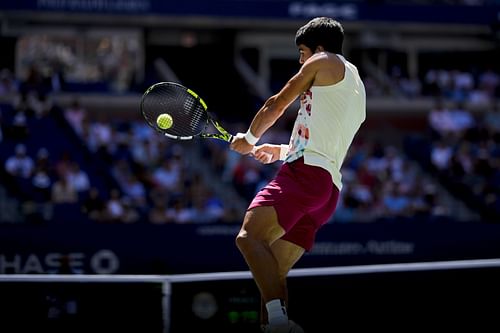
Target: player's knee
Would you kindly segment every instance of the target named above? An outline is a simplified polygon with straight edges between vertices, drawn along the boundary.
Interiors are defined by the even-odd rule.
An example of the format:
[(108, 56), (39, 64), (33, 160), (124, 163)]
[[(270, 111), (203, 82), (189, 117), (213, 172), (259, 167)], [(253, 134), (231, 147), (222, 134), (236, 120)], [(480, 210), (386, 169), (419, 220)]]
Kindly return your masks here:
[(244, 252), (249, 250), (250, 249), (262, 244), (265, 244), (265, 241), (258, 238), (244, 230), (243, 230), (238, 233), (238, 234), (235, 239), (236, 246), (237, 246), (239, 250)]
[(242, 251), (246, 248), (247, 248), (249, 243), (250, 243), (248, 233), (244, 231), (240, 231), (236, 237), (235, 240), (236, 245), (239, 250)]

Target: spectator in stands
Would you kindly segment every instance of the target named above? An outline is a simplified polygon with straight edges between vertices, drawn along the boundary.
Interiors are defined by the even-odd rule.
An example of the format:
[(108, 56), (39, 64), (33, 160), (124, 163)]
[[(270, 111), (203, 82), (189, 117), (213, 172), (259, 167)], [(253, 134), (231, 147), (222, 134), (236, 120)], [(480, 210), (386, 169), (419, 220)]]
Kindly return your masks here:
[(62, 176), (57, 179), (53, 185), (52, 190), (52, 202), (55, 204), (72, 204), (77, 203), (78, 199), (78, 194), (74, 186), (70, 183), (66, 177)]
[(169, 159), (165, 159), (160, 166), (153, 170), (152, 177), (156, 185), (162, 188), (167, 190), (171, 190), (175, 188), (180, 179), (181, 174), (179, 168), (176, 168), (173, 161)]
[(260, 169), (257, 165), (255, 161), (242, 157), (236, 166), (233, 171), (233, 183), (238, 193), (246, 199), (251, 200), (255, 194), (257, 184), (260, 182)]
[(82, 170), (79, 163), (75, 161), (71, 161), (68, 169), (66, 175), (69, 183), (74, 187), (77, 192), (80, 199), (87, 193), (91, 186), (89, 177), (86, 171)]
[(96, 146), (96, 150), (99, 151), (102, 156), (107, 157), (113, 144), (113, 131), (112, 127), (104, 115), (99, 115), (97, 121), (92, 123), (90, 126), (90, 131), (89, 135), (92, 140), (96, 140), (95, 144)]
[(71, 103), (70, 106), (64, 109), (64, 115), (66, 119), (75, 132), (81, 137), (83, 133), (83, 124), (87, 116), (87, 111), (81, 104), (79, 98), (74, 98)]
[(440, 140), (435, 143), (431, 150), (431, 161), (434, 167), (438, 170), (444, 170), (448, 168), (453, 152), (452, 148), (445, 143), (444, 141)]
[(48, 203), (51, 199), (51, 193), (53, 182), (53, 171), (50, 164), (48, 150), (42, 147), (37, 153), (37, 157), (35, 163), (35, 169), (34, 174), (32, 178), (32, 183), (34, 190), (34, 198), (36, 202), (43, 203)]
[(121, 200), (121, 192), (117, 189), (112, 189), (110, 192), (110, 198), (106, 201), (105, 206), (105, 215), (103, 221), (108, 222), (116, 222), (118, 223), (122, 221), (124, 210), (123, 204)]
[(149, 222), (153, 224), (164, 224), (169, 222), (173, 222), (173, 220), (170, 220), (167, 215), (167, 204), (166, 200), (162, 198), (158, 198), (153, 200), (152, 208), (149, 210), (148, 217)]
[(139, 181), (138, 177), (133, 173), (129, 173), (126, 177), (121, 185), (124, 194), (128, 197), (130, 202), (135, 206), (140, 207), (145, 207), (146, 203), (146, 189), (143, 183)]
[(450, 110), (446, 106), (443, 98), (439, 97), (435, 102), (434, 108), (430, 111), (428, 118), (428, 122), (430, 126), (432, 136), (435, 138), (440, 138), (447, 137), (452, 132), (454, 128), (452, 116)]
[(74, 161), (71, 154), (68, 150), (64, 150), (61, 154), (59, 158), (55, 161), (54, 170), (57, 178), (65, 178), (68, 182), (68, 176), (70, 173), (73, 166)]
[(28, 126), (28, 115), (26, 111), (22, 109), (23, 110), (17, 110), (12, 121), (12, 123), (7, 125), (7, 136), (12, 139), (16, 141), (23, 141), (28, 138), (30, 134), (30, 130)]
[(483, 122), (491, 138), (497, 142), (500, 142), (500, 102), (495, 100), (491, 103), (492, 107), (488, 110), (484, 116)]
[(40, 95), (42, 96), (38, 97), (35, 95), (29, 95), (30, 100), (30, 104), (34, 112), (37, 119), (43, 118), (50, 114), (54, 109), (54, 104), (52, 98), (48, 95)]
[(105, 209), (105, 203), (100, 194), (98, 189), (95, 187), (91, 187), (89, 190), (87, 195), (83, 201), (82, 206), (82, 212), (92, 220), (97, 221), (102, 221), (104, 217)]
[(224, 217), (224, 212), (223, 205), (221, 201), (214, 193), (204, 186), (200, 193), (193, 198), (193, 223), (212, 223), (220, 221)]
[(18, 85), (12, 74), (10, 70), (6, 68), (5, 68), (0, 71), (0, 96), (8, 95), (12, 94), (17, 93), (18, 89)]
[(0, 145), (4, 139), (4, 123), (1, 111), (2, 111), (0, 107)]
[(123, 210), (122, 219), (122, 223), (130, 224), (138, 222), (140, 219), (140, 215), (138, 210), (134, 204), (133, 200), (130, 198), (126, 196), (124, 196), (121, 201), (122, 201)]
[(54, 170), (52, 162), (50, 159), (50, 157), (48, 149), (44, 147), (41, 147), (37, 152), (36, 159), (35, 164), (36, 162), (36, 167), (39, 168), (46, 170), (52, 176)]
[(383, 203), (386, 214), (383, 214), (391, 218), (398, 217), (403, 217), (410, 216), (411, 203), (409, 198), (406, 194), (403, 187), (399, 183), (395, 182), (387, 182), (384, 189), (383, 199)]
[(480, 91), (484, 92), (490, 102), (494, 101), (496, 97), (498, 97), (500, 85), (500, 75), (491, 68), (489, 68), (479, 75), (478, 82), (478, 87)]
[(193, 223), (194, 217), (194, 211), (189, 205), (186, 198), (180, 197), (174, 199), (173, 204), (167, 210), (167, 219), (180, 224), (186, 224)]
[(468, 100), (472, 91), (474, 87), (474, 79), (471, 73), (466, 71), (458, 70), (451, 70), (451, 79), (452, 79), (450, 95), (449, 98), (457, 103), (463, 103)]
[(27, 154), (26, 147), (24, 144), (18, 144), (15, 148), (15, 154), (7, 159), (5, 163), (5, 168), (8, 173), (12, 176), (26, 179), (31, 177), (34, 171), (35, 164), (32, 158)]
[(451, 115), (453, 126), (452, 133), (455, 138), (463, 138), (468, 130), (476, 126), (475, 121), (473, 116), (464, 103), (461, 102), (456, 104), (456, 105), (451, 111)]
[(20, 84), (19, 90), (23, 96), (34, 95), (39, 98), (45, 95), (50, 92), (50, 88), (45, 83), (43, 77), (40, 72), (36, 65), (32, 65), (28, 70), (28, 73), (25, 79)]
[(131, 143), (131, 154), (134, 162), (140, 165), (145, 166), (154, 161), (159, 152), (157, 146), (148, 138), (140, 138), (142, 139), (133, 140)]

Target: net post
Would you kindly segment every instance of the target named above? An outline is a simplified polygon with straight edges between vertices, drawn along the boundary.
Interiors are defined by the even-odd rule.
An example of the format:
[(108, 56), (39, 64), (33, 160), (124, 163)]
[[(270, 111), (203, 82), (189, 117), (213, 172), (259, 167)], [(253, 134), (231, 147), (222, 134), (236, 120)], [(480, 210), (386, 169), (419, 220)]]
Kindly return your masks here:
[(171, 313), (171, 294), (172, 290), (171, 281), (169, 281), (167, 277), (162, 283), (162, 314), (163, 328), (162, 332), (165, 333), (170, 333)]

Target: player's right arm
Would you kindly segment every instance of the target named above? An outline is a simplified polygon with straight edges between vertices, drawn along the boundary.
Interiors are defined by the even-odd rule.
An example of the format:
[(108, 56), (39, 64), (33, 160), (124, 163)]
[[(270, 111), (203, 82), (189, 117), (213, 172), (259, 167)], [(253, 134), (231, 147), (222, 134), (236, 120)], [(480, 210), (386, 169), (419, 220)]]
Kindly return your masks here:
[[(292, 104), (300, 94), (310, 88), (314, 81), (317, 73), (321, 65), (320, 58), (311, 57), (302, 65), (300, 69), (284, 86), (278, 93), (270, 97), (259, 110), (254, 117), (249, 128), (249, 130), (254, 137), (260, 138), (283, 114), (290, 104)], [(234, 150), (242, 154), (247, 154), (251, 152), (253, 146), (247, 142), (245, 138), (241, 136), (235, 138), (230, 147)]]
[(289, 80), (279, 92), (269, 98), (255, 116), (249, 128), (253, 135), (257, 137), (261, 137), (283, 114), (290, 104), (294, 102), (300, 94), (309, 89), (314, 81), (317, 70), (317, 67), (314, 62), (306, 62), (296, 74), (291, 78)]
[[(253, 137), (260, 138), (283, 114), (290, 105), (304, 92), (312, 86), (318, 73), (328, 60), (324, 54), (316, 54), (305, 60), (299, 71), (293, 76), (288, 81), (278, 93), (268, 98), (264, 104), (255, 115), (248, 130)], [(236, 137), (230, 145), (231, 149), (245, 155), (251, 152), (253, 147), (242, 135)]]

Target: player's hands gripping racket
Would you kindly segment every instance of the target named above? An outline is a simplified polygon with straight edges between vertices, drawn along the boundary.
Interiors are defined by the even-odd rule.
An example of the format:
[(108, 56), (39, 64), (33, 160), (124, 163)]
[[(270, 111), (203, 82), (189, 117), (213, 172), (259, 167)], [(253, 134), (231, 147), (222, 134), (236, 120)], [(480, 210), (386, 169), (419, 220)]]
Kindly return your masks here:
[[(233, 139), (233, 135), (226, 131), (207, 111), (207, 104), (193, 91), (178, 83), (170, 82), (160, 82), (153, 85), (146, 90), (142, 97), (140, 107), (142, 115), (148, 124), (154, 129), (164, 135), (172, 139), (181, 140), (189, 140), (196, 137), (207, 138), (212, 138), (226, 141), (231, 143)], [(211, 123), (218, 133), (209, 133), (208, 129)], [(251, 152), (255, 154), (255, 146)]]

